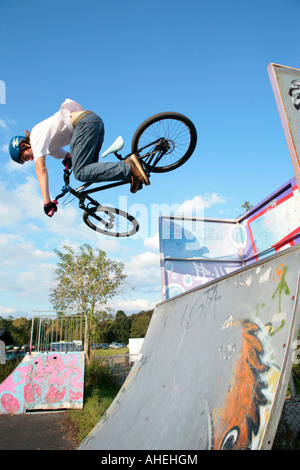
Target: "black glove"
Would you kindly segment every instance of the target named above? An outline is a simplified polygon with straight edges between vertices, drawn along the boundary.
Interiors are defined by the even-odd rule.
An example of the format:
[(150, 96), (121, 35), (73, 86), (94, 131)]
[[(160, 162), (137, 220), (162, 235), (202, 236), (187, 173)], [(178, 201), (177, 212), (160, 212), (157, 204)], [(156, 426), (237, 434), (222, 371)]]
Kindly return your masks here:
[(52, 217), (55, 212), (57, 212), (57, 206), (58, 202), (54, 200), (46, 204), (44, 204), (44, 211), (47, 216)]
[(62, 159), (62, 163), (65, 167), (69, 167), (68, 168), (66, 168), (70, 170), (72, 167), (72, 161), (70, 156), (67, 156), (63, 161)]

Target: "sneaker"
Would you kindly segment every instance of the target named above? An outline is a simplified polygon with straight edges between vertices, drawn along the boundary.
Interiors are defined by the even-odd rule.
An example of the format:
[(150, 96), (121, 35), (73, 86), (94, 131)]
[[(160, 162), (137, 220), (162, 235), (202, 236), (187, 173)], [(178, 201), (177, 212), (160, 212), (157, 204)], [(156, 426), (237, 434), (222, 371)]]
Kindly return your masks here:
[(136, 178), (135, 179), (132, 175), (131, 177), (131, 185), (130, 189), (131, 193), (135, 194), (137, 191), (142, 189), (143, 185), (141, 181)]
[(132, 170), (132, 174), (133, 178), (138, 180), (142, 182), (142, 183), (146, 185), (150, 185), (150, 181), (142, 167), (142, 166), (139, 160), (136, 156), (137, 155), (133, 154), (124, 161), (129, 164), (130, 164)]

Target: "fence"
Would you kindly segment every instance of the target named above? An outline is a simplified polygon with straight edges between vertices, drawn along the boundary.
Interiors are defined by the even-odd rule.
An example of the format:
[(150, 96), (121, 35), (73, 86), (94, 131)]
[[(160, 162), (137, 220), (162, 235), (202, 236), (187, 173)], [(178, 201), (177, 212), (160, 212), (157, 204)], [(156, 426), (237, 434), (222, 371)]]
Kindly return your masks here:
[(30, 351), (37, 351), (41, 352), (52, 351), (60, 352), (79, 351), (85, 351), (87, 328), (86, 316), (75, 314), (58, 314), (50, 314), (33, 316), (32, 321), (30, 347)]
[(129, 361), (129, 354), (123, 354), (125, 355), (102, 356), (96, 356), (92, 359), (100, 365), (104, 365), (108, 367), (111, 374), (118, 385), (122, 386), (131, 370), (133, 364)]

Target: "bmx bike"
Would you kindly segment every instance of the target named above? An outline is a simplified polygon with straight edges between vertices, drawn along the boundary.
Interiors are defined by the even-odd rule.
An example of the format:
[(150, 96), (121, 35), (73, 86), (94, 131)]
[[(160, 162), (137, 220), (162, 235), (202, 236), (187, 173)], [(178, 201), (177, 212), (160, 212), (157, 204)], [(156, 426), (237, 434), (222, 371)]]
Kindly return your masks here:
[[(134, 153), (139, 158), (147, 175), (151, 173), (161, 173), (171, 171), (183, 165), (191, 156), (196, 146), (197, 134), (194, 124), (184, 115), (174, 112), (163, 112), (154, 115), (145, 120), (134, 133), (131, 144), (131, 153), (123, 157), (118, 152), (123, 148), (124, 144), (122, 137), (118, 137), (112, 145), (102, 154), (103, 158), (112, 153), (120, 160), (124, 160)], [(55, 197), (56, 202), (68, 193), (79, 199), (79, 207), (84, 210), (83, 219), (88, 227), (105, 235), (116, 237), (127, 237), (136, 233), (139, 228), (138, 222), (133, 216), (122, 210), (113, 207), (103, 206), (97, 201), (91, 197), (91, 194), (111, 188), (130, 183), (130, 181), (119, 181), (87, 189), (91, 185), (96, 183), (87, 182), (74, 190), (70, 185), (70, 176), (73, 171), (66, 166), (64, 170), (64, 185), (60, 194)]]

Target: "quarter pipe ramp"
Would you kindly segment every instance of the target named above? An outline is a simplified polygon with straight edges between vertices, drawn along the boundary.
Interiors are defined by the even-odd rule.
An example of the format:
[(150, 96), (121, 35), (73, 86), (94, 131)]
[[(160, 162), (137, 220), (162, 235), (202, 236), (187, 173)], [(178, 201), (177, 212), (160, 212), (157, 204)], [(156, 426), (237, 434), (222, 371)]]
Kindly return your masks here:
[(157, 305), (141, 351), (141, 355), (113, 403), (99, 423), (78, 448), (84, 450), (92, 449), (119, 450), (123, 449), (162, 450), (240, 449), (270, 449), (276, 432), (298, 343), (297, 338), (300, 317), (299, 286), (300, 247), (296, 246), (250, 266)]

